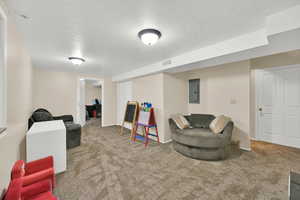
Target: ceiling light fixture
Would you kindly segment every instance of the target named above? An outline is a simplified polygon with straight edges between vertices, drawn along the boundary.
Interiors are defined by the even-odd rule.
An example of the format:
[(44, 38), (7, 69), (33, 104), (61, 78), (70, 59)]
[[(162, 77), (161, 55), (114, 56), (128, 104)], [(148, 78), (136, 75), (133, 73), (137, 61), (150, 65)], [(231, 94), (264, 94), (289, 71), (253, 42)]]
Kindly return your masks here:
[(162, 34), (161, 33), (161, 32), (155, 29), (145, 29), (141, 30), (138, 34), (139, 39), (140, 38), (143, 43), (150, 46), (155, 44), (160, 38)]
[(85, 59), (77, 57), (69, 57), (68, 59), (70, 60), (73, 65), (80, 65), (85, 62)]

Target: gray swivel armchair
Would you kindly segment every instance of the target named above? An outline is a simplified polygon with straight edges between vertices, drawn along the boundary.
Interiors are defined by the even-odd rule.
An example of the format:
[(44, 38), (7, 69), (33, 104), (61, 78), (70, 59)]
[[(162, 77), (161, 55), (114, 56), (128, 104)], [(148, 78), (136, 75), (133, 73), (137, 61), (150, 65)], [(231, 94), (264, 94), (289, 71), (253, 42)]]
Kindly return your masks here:
[(184, 155), (195, 159), (206, 160), (222, 160), (228, 157), (230, 152), (231, 146), (231, 141), (232, 133), (234, 125), (232, 121), (227, 124), (223, 131), (219, 134), (214, 134), (209, 128), (210, 122), (216, 118), (212, 115), (193, 114), (185, 117), (189, 122), (193, 128), (179, 129), (176, 124), (172, 119), (169, 119), (169, 124), (172, 134), (173, 144), (173, 148), (178, 152)]

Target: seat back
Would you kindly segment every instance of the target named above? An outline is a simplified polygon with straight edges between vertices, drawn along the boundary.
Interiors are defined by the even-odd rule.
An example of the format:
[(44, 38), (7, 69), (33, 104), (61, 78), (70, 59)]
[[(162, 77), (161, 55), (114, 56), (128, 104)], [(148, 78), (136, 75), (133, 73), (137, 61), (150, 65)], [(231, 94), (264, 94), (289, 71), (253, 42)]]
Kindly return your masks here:
[(215, 116), (214, 115), (206, 114), (192, 114), (188, 116), (185, 116), (190, 123), (192, 127), (197, 128), (209, 128), (210, 123), (215, 119)]
[(28, 129), (30, 129), (34, 122), (49, 121), (54, 120), (54, 118), (51, 113), (47, 110), (43, 108), (38, 108), (40, 109), (35, 110), (31, 116), (28, 121)]
[(42, 108), (39, 108), (33, 112), (45, 112), (51, 114), (47, 109)]

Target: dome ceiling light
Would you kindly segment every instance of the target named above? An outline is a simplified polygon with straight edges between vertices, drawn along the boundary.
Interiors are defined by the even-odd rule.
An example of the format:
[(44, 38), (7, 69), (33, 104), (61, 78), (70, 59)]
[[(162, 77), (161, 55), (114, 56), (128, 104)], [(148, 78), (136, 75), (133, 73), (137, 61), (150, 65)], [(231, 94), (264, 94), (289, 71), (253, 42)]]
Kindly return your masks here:
[(68, 59), (70, 60), (73, 65), (80, 65), (84, 63), (85, 61), (85, 59), (78, 57), (69, 57)]
[(155, 44), (160, 38), (162, 34), (161, 33), (161, 32), (155, 29), (145, 29), (141, 30), (138, 34), (138, 36), (144, 44), (151, 46)]

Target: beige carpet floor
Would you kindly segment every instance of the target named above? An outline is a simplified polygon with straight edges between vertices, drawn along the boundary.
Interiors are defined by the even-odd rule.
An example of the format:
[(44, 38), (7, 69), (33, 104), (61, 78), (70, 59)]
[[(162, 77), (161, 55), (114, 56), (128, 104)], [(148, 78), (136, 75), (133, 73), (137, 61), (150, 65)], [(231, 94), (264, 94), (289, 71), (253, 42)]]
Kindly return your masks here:
[(171, 144), (157, 144), (153, 142), (146, 149), (142, 144), (129, 142), (129, 132), (123, 136), (119, 136), (119, 127), (112, 127), (100, 128), (100, 121), (92, 121), (83, 128), (82, 145), (68, 151), (68, 167), (67, 171), (57, 176), (57, 186), (54, 193), (62, 200), (131, 200), (180, 200), (192, 200), (196, 199), (203, 200), (255, 200), (286, 200), (288, 193), (288, 177), (290, 169), (300, 173), (300, 150), (281, 146), (258, 142), (253, 143), (253, 152), (239, 151), (233, 147), (233, 155), (227, 160), (214, 162), (194, 160), (183, 156), (174, 151)]

